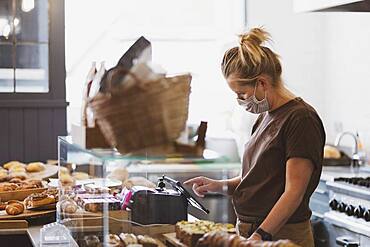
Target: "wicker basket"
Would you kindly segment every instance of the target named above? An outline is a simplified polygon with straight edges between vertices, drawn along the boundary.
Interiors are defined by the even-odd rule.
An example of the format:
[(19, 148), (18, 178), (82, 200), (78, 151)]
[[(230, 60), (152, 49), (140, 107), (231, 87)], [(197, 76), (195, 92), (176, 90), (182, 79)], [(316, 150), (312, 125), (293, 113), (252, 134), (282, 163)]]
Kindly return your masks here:
[[(185, 126), (188, 115), (188, 110), (190, 89), (191, 75), (181, 75), (177, 76), (164, 78), (154, 81), (139, 82), (133, 87), (126, 89), (115, 87), (110, 89), (108, 93), (99, 93), (88, 103), (93, 111), (102, 132), (106, 139), (112, 146), (117, 148), (120, 153), (125, 154), (149, 148), (172, 145), (173, 141), (177, 139)], [(107, 83), (111, 85), (114, 78), (108, 76)]]

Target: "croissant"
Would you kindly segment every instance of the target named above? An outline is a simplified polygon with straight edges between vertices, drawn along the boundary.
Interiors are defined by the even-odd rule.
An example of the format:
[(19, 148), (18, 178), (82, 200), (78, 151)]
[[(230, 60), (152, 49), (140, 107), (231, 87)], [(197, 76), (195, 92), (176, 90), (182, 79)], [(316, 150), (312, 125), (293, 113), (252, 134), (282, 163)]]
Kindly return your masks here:
[(10, 215), (17, 215), (23, 213), (24, 209), (25, 209), (23, 203), (17, 202), (13, 202), (9, 204), (8, 204), (5, 209), (7, 214)]

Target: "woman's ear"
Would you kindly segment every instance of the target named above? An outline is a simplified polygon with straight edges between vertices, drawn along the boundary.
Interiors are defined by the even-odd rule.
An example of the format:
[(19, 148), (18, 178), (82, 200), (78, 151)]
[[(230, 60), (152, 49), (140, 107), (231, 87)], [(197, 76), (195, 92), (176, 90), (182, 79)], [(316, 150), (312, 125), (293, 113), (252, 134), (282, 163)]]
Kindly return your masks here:
[(262, 86), (262, 87), (265, 92), (268, 88), (268, 78), (262, 75), (260, 75), (257, 79), (257, 84), (261, 84), (259, 85)]
[(263, 90), (266, 90), (266, 83), (265, 79), (261, 76), (260, 78), (259, 76), (256, 82), (257, 83), (257, 87), (262, 87)]

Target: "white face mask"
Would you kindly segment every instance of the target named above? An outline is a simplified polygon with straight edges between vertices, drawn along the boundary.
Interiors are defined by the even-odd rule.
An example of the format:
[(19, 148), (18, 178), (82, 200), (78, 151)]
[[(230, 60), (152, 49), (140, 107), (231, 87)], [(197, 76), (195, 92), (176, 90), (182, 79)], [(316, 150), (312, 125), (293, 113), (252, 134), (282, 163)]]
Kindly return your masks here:
[(266, 91), (264, 99), (260, 100), (260, 101), (256, 98), (255, 93), (257, 85), (258, 84), (256, 84), (253, 95), (249, 97), (246, 99), (237, 99), (240, 106), (244, 107), (246, 110), (252, 113), (257, 114), (268, 111), (270, 108), (268, 101), (267, 102)]

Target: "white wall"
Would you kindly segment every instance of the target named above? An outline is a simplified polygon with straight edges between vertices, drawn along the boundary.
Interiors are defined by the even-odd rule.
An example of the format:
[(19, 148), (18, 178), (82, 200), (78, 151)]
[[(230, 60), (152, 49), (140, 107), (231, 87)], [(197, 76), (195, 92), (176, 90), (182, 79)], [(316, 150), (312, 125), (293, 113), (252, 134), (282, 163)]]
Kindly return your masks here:
[(249, 28), (259, 26), (264, 26), (266, 30), (271, 33), (273, 41), (273, 47), (276, 53), (280, 54), (283, 65), (283, 76), (285, 83), (296, 95), (301, 97), (306, 101), (313, 105), (322, 116), (324, 111), (323, 96), (323, 81), (324, 77), (323, 70), (323, 54), (322, 37), (324, 32), (323, 17), (315, 13), (302, 15), (293, 13), (292, 0), (279, 1), (267, 0), (249, 0), (247, 7), (247, 25)]
[[(275, 45), (276, 51), (281, 55), (283, 62), (283, 75), (287, 84), (297, 95), (301, 96), (315, 107), (323, 119), (327, 134), (327, 141), (330, 143), (334, 142), (335, 137), (338, 132), (343, 130), (358, 131), (366, 149), (370, 152), (370, 109), (369, 105), (370, 87), (370, 30), (368, 26), (370, 22), (370, 13), (293, 13), (292, 0), (281, 1), (265, 0), (248, 0), (248, 14), (247, 18), (249, 27), (264, 25), (267, 30), (271, 32)], [(344, 139), (345, 144), (351, 144), (351, 139)]]
[(326, 15), (326, 24), (325, 55), (326, 59), (325, 64), (325, 102), (326, 106), (325, 111), (325, 118), (331, 139), (336, 134), (338, 126), (342, 125), (344, 130), (359, 131), (360, 136), (363, 141), (366, 151), (370, 152), (370, 51), (370, 30), (369, 26), (370, 20), (370, 13), (331, 13)]

